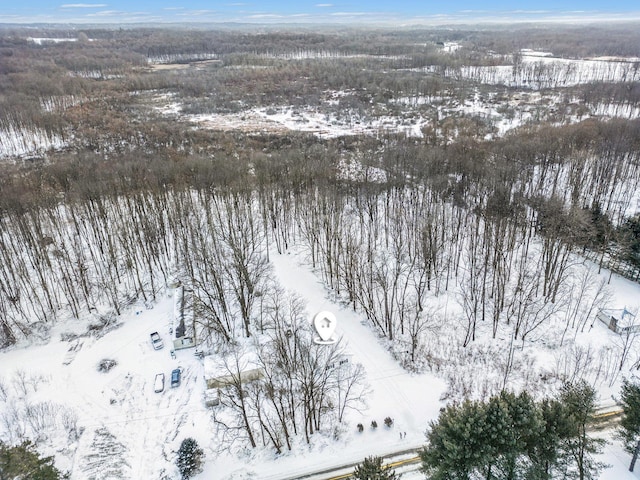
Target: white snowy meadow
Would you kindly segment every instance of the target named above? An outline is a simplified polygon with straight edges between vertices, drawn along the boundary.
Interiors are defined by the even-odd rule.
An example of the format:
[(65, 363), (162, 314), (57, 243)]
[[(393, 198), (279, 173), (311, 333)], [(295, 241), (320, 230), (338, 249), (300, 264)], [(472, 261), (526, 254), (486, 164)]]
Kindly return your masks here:
[[(428, 335), (427, 342), (452, 362), (431, 373), (415, 374), (403, 369), (359, 314), (332, 298), (300, 254), (271, 254), (274, 277), (289, 291), (299, 294), (307, 303), (310, 329), (312, 314), (325, 310), (334, 312), (338, 319), (337, 335), (344, 341), (353, 361), (363, 365), (370, 390), (362, 411), (350, 411), (337, 431), (320, 434), (310, 445), (297, 444), (292, 451), (278, 456), (269, 448), (222, 451), (211, 416), (213, 407), (205, 407), (204, 363), (190, 349), (176, 352), (176, 358), (170, 357), (170, 347), (154, 351), (148, 333), (158, 330), (167, 344), (173, 316), (172, 288), (153, 305), (133, 305), (112, 325), (94, 335), (86, 336), (82, 322), (59, 323), (46, 344), (22, 344), (0, 352), (0, 416), (3, 439), (16, 440), (25, 436), (37, 439), (44, 453), (54, 455), (59, 468), (71, 471), (71, 479), (152, 478), (176, 478), (175, 453), (183, 437), (194, 437), (207, 453), (204, 472), (195, 478), (246, 479), (252, 478), (275, 479), (294, 478), (334, 466), (361, 461), (363, 457), (419, 447), (424, 441), (424, 431), (444, 404), (445, 380), (459, 379), (460, 384), (489, 384), (505, 380), (500, 376), (508, 342), (494, 342), (484, 335), (467, 349), (459, 349), (456, 328), (455, 300), (448, 294), (441, 301), (450, 308), (439, 328)], [(616, 373), (598, 384), (601, 404), (610, 405), (623, 375), (634, 374), (627, 369), (617, 374), (621, 338), (593, 317), (589, 318), (584, 332), (574, 331), (562, 346), (558, 343), (563, 331), (553, 327), (525, 346), (515, 345), (511, 386), (529, 381), (539, 389), (539, 377), (562, 367), (575, 376), (608, 369)], [(629, 457), (616, 442), (605, 449), (603, 460), (614, 466), (602, 474), (603, 479), (638, 478), (626, 471)], [(610, 285), (612, 304), (634, 306), (640, 296), (640, 286), (613, 274)], [(168, 374), (177, 367), (183, 370), (181, 386), (155, 393), (152, 386), (156, 373)], [(100, 373), (98, 366), (105, 359), (115, 360), (115, 367)], [(384, 427), (382, 420), (389, 415), (394, 421), (392, 428)], [(610, 272), (602, 271), (594, 280), (607, 280)], [(640, 356), (639, 346), (634, 344), (631, 355)], [(363, 433), (357, 432), (356, 423), (365, 424)], [(372, 420), (378, 421), (378, 429), (369, 427)], [(580, 269), (594, 268), (586, 263)]]

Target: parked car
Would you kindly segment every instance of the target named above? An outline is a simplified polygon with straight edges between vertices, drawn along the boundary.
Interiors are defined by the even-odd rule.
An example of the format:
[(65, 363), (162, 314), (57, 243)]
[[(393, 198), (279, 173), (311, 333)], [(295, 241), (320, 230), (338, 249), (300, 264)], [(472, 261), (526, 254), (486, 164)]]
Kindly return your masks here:
[(171, 375), (171, 386), (172, 388), (177, 387), (180, 385), (181, 381), (181, 371), (179, 368), (177, 369), (172, 370)]
[(164, 347), (164, 344), (158, 332), (151, 332), (150, 336), (153, 347), (156, 351)]
[(155, 377), (154, 386), (154, 391), (157, 393), (163, 392), (164, 388), (165, 377), (164, 373), (157, 373)]

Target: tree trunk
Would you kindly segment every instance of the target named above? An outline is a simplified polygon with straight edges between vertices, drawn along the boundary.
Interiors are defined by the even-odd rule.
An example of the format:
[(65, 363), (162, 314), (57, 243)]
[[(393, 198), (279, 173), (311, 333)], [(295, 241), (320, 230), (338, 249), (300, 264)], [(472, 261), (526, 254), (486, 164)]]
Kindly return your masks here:
[(640, 439), (637, 443), (633, 453), (631, 463), (629, 469), (630, 473), (634, 471), (636, 461), (640, 452)]

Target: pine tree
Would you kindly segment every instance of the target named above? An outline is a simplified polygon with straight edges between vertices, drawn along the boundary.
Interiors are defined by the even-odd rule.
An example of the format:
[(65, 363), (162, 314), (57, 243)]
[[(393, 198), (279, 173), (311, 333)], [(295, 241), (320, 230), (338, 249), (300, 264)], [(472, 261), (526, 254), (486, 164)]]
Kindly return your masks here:
[(600, 453), (606, 441), (589, 436), (587, 430), (596, 405), (596, 390), (583, 380), (577, 383), (568, 383), (563, 386), (559, 399), (563, 406), (565, 417), (568, 421), (567, 437), (562, 442), (563, 457), (567, 464), (575, 466), (575, 473), (569, 470), (568, 474), (580, 480), (590, 480), (596, 478), (603, 465), (594, 459), (594, 455)]
[[(595, 405), (596, 394), (594, 389), (583, 381), (575, 384), (566, 384), (557, 400), (546, 400), (537, 405), (528, 393), (515, 394), (506, 392), (490, 398), (488, 402), (466, 402), (443, 409), (436, 423), (432, 423), (427, 435), (428, 444), (421, 454), (423, 471), (430, 480), (466, 480), (470, 478), (548, 480), (561, 477), (569, 479), (589, 480), (595, 478), (603, 465), (593, 458), (600, 452), (604, 441), (589, 436), (587, 430)], [(640, 389), (638, 395), (638, 427), (640, 430)]]
[(483, 469), (487, 466), (491, 448), (486, 442), (486, 405), (480, 402), (466, 401), (459, 405), (454, 404), (446, 407), (440, 414), (437, 422), (431, 424), (431, 428), (428, 434), (428, 445), (421, 454), (423, 465), (422, 470), (431, 480), (450, 479), (468, 480), (478, 469)]
[(22, 478), (32, 480), (59, 480), (65, 478), (58, 469), (54, 466), (53, 457), (40, 457), (32, 443), (28, 441), (16, 446), (10, 447), (0, 441), (0, 480), (12, 480), (16, 478)]
[(633, 472), (640, 448), (640, 387), (625, 380), (624, 379), (621, 392), (621, 402), (624, 410), (624, 414), (620, 422), (619, 434), (623, 441), (626, 450), (632, 454), (632, 458), (629, 470)]
[(181, 445), (178, 451), (177, 465), (183, 480), (188, 479), (202, 470), (202, 465), (204, 453), (202, 449), (198, 445), (197, 441), (192, 438), (186, 438), (181, 443)]
[(560, 401), (553, 399), (545, 399), (539, 404), (537, 408), (541, 423), (540, 430), (537, 440), (530, 445), (528, 451), (528, 455), (531, 462), (527, 478), (538, 480), (550, 480), (554, 477), (554, 473), (558, 466), (561, 448), (561, 442), (569, 437), (570, 429), (570, 423), (568, 419), (565, 415), (565, 409)]
[(397, 480), (398, 478), (394, 471), (390, 471), (382, 466), (382, 458), (372, 456), (365, 459), (362, 464), (357, 466), (354, 472), (354, 478), (358, 480)]
[(528, 447), (536, 436), (540, 426), (536, 412), (535, 404), (529, 394), (523, 393), (517, 396), (509, 392), (503, 391), (500, 395), (490, 398), (486, 407), (486, 426), (484, 434), (488, 448), (485, 470), (487, 479), (496, 476), (507, 478), (519, 478), (526, 464), (525, 457)]
[(501, 468), (504, 478), (523, 478), (524, 472), (531, 463), (527, 458), (529, 453), (540, 439), (543, 429), (543, 423), (537, 406), (532, 397), (526, 391), (516, 395), (510, 392), (504, 391), (497, 397), (502, 407), (504, 415), (502, 421), (506, 424), (502, 435), (506, 437), (502, 444), (503, 449), (495, 460), (496, 465)]

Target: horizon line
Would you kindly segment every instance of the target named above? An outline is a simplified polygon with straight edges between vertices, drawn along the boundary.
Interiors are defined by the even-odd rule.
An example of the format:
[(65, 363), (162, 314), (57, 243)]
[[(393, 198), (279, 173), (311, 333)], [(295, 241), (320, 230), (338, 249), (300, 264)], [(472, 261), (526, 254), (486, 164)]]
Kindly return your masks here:
[(249, 15), (223, 18), (208, 16), (201, 18), (185, 17), (180, 19), (137, 12), (103, 12), (102, 16), (65, 18), (47, 17), (30, 17), (14, 15), (0, 15), (0, 26), (20, 26), (59, 25), (74, 26), (78, 25), (117, 26), (163, 25), (168, 26), (242, 25), (261, 26), (345, 26), (398, 27), (523, 24), (564, 24), (571, 25), (588, 24), (635, 23), (640, 22), (640, 10), (627, 12), (579, 11), (544, 12), (536, 11), (467, 11), (444, 14), (420, 15), (408, 15), (379, 12), (344, 12), (339, 15), (263, 14), (258, 17)]

